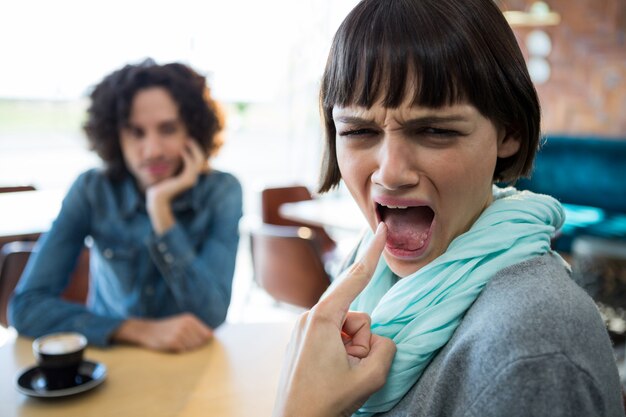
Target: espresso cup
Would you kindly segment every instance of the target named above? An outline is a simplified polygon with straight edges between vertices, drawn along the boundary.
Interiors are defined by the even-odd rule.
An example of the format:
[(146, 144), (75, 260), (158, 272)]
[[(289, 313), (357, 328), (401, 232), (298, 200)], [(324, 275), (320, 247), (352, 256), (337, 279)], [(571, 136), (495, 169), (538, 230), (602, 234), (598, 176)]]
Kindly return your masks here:
[(73, 332), (64, 332), (45, 335), (38, 338), (33, 342), (33, 352), (39, 367), (44, 376), (47, 389), (61, 389), (70, 387), (76, 385), (79, 367), (83, 359), (84, 351), (87, 345), (87, 339), (82, 334)]

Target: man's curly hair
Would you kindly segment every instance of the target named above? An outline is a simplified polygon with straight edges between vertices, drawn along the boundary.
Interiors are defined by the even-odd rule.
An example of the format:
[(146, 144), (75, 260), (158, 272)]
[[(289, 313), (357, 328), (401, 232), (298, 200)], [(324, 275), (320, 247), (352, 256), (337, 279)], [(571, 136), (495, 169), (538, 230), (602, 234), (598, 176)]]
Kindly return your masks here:
[(96, 152), (105, 163), (107, 174), (114, 179), (121, 179), (129, 173), (124, 161), (120, 144), (120, 130), (127, 125), (134, 97), (141, 90), (154, 87), (162, 87), (168, 91), (178, 106), (179, 115), (186, 127), (189, 135), (198, 142), (208, 155), (214, 155), (222, 144), (221, 132), (224, 124), (223, 116), (218, 104), (212, 98), (206, 83), (206, 78), (184, 64), (179, 63), (157, 64), (151, 58), (135, 65), (127, 65), (105, 77), (90, 93), (91, 104), (87, 112), (87, 119), (83, 127), (89, 141), (90, 148)]

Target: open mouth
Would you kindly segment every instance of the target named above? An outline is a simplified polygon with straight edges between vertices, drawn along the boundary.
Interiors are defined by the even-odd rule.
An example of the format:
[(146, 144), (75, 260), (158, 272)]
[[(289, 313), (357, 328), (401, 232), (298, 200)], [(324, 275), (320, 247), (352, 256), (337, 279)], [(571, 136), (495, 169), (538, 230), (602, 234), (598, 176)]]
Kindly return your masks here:
[(379, 219), (385, 223), (388, 229), (387, 238), (387, 247), (398, 252), (404, 252), (408, 254), (425, 248), (430, 237), (430, 233), (434, 218), (434, 212), (429, 206), (399, 206), (385, 205), (377, 203), (376, 208)]

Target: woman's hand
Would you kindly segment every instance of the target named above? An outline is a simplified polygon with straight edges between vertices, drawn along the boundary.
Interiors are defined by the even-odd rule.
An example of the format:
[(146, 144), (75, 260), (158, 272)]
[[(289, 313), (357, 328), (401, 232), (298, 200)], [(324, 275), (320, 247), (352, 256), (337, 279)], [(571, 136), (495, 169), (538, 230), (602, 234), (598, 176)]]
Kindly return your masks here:
[(303, 314), (298, 320), (287, 350), (274, 413), (275, 417), (345, 416), (353, 413), (375, 392), (384, 385), (396, 350), (395, 344), (389, 339), (370, 333), (370, 317), (364, 313), (348, 312), (350, 304), (369, 282), (384, 248), (386, 239), (386, 226), (381, 222), (372, 243), (361, 260), (356, 262), (346, 273), (339, 284), (309, 312)]
[(182, 169), (180, 173), (151, 186), (146, 190), (146, 198), (147, 210), (156, 233), (160, 235), (174, 225), (175, 219), (171, 207), (171, 201), (179, 194), (195, 185), (200, 174), (208, 169), (208, 164), (206, 155), (198, 143), (194, 139), (189, 139), (181, 155), (182, 159)]

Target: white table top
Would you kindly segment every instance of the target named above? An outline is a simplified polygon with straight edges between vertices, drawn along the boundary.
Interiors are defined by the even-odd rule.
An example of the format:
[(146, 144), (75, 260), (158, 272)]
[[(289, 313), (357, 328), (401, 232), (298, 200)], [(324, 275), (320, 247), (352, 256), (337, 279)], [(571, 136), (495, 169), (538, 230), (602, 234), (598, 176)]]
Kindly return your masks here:
[(19, 236), (45, 232), (49, 229), (54, 219), (58, 215), (65, 192), (62, 190), (45, 190), (29, 191), (9, 193), (0, 193), (0, 237)]
[(292, 203), (287, 203), (280, 206), (279, 211), (282, 216), (288, 219), (317, 226), (336, 229), (353, 232), (361, 232), (367, 225), (366, 221), (356, 203), (350, 197), (332, 198), (322, 198)]

